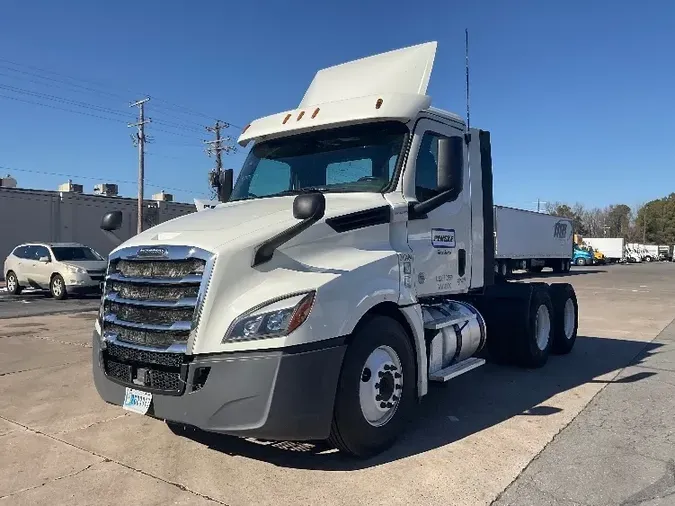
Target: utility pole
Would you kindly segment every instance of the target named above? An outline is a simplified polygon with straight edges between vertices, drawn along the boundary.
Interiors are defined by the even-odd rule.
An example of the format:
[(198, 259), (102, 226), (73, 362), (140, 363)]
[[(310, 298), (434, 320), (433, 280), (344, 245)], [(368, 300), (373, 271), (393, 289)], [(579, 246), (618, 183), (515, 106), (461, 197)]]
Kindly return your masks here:
[(131, 123), (127, 125), (130, 127), (137, 127), (136, 137), (132, 136), (134, 143), (138, 148), (139, 165), (138, 166), (138, 188), (137, 233), (141, 233), (143, 230), (144, 193), (144, 148), (146, 140), (144, 127), (146, 123), (150, 123), (151, 119), (145, 119), (144, 112), (144, 104), (151, 99), (149, 97), (130, 104), (130, 107), (139, 107), (139, 118), (137, 123)]
[(223, 129), (230, 128), (228, 123), (217, 120), (213, 126), (206, 126), (207, 131), (215, 134), (215, 140), (205, 141), (206, 147), (206, 153), (210, 156), (215, 154), (216, 167), (211, 171), (210, 178), (213, 187), (215, 181), (216, 182), (220, 181), (221, 175), (223, 169), (222, 162), (222, 152), (228, 153), (236, 150), (232, 145), (227, 143), (231, 142), (231, 137), (222, 137), (221, 133)]

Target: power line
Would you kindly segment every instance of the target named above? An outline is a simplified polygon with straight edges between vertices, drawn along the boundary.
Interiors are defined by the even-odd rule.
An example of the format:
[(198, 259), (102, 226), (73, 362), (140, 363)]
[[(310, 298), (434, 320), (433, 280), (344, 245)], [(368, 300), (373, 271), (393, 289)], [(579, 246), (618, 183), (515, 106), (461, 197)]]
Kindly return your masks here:
[(50, 100), (80, 107), (110, 114), (122, 116), (127, 118), (132, 117), (128, 113), (124, 113), (118, 110), (84, 102), (64, 98), (53, 95), (37, 92), (11, 86), (0, 84), (0, 89), (26, 95), (32, 96), (46, 100)]
[[(0, 67), (10, 71), (15, 72), (34, 77), (75, 87), (95, 93), (102, 94), (115, 98), (124, 99), (123, 95), (74, 83), (51, 77), (45, 76), (24, 70), (8, 67), (5, 65)], [(54, 75), (68, 79), (72, 81), (79, 81), (97, 86), (105, 86), (102, 83), (79, 77), (70, 76), (65, 74), (34, 66), (19, 63), (6, 59), (0, 58), (0, 62), (18, 67), (26, 68), (40, 72)], [(162, 102), (168, 105), (162, 106), (161, 104), (155, 107), (178, 111), (182, 113), (205, 118), (212, 120), (216, 119), (214, 116), (183, 106), (155, 96), (147, 95), (156, 102)], [(124, 91), (136, 94), (136, 92), (129, 90)], [(236, 125), (231, 125), (238, 129), (242, 128)]]
[(40, 106), (73, 113), (111, 121), (123, 123), (127, 123), (128, 122), (120, 119), (106, 117), (75, 110), (62, 108), (57, 106), (31, 101), (15, 97), (0, 94), (0, 98), (2, 98)]

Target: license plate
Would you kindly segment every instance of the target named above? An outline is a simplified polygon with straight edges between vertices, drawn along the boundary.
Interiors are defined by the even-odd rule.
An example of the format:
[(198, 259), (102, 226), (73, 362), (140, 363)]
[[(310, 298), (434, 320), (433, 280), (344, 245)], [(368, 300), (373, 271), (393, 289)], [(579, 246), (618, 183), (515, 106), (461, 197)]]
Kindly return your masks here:
[(123, 405), (123, 409), (137, 413), (142, 415), (146, 414), (150, 406), (152, 399), (152, 395), (150, 392), (140, 391), (127, 387)]

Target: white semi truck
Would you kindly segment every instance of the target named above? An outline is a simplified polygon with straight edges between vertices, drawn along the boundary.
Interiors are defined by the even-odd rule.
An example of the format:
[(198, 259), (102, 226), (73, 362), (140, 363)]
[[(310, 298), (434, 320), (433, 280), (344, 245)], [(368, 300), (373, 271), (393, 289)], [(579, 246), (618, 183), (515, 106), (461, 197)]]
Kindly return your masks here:
[(495, 250), (496, 271), (503, 277), (508, 277), (514, 269), (527, 270), (534, 273), (541, 272), (544, 267), (550, 267), (554, 272), (561, 273), (569, 272), (574, 248), (573, 233), (573, 220), (542, 213), (502, 206), (494, 206)]
[[(112, 251), (93, 339), (93, 378), (103, 400), (165, 421), (219, 433), (274, 440), (329, 440), (341, 451), (361, 458), (376, 454), (393, 444), (433, 382), (444, 382), (483, 365), (486, 357), (527, 367), (543, 367), (551, 353), (568, 354), (576, 341), (578, 318), (576, 295), (570, 284), (496, 282), (490, 133), (467, 127), (461, 117), (433, 107), (426, 91), (436, 51), (435, 41), (319, 70), (298, 108), (256, 120), (244, 128), (237, 142), (243, 146), (254, 143), (233, 188), (231, 171), (216, 178), (221, 205), (150, 228)], [(106, 214), (100, 228), (113, 232), (120, 224), (119, 214)]]

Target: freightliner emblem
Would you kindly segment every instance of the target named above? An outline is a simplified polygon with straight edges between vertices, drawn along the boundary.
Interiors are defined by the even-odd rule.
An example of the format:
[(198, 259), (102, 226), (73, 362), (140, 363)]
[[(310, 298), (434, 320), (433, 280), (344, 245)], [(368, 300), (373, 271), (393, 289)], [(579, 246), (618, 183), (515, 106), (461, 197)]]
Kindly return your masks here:
[(146, 247), (144, 248), (140, 248), (137, 252), (136, 256), (141, 257), (168, 257), (168, 252), (166, 248), (156, 247)]

